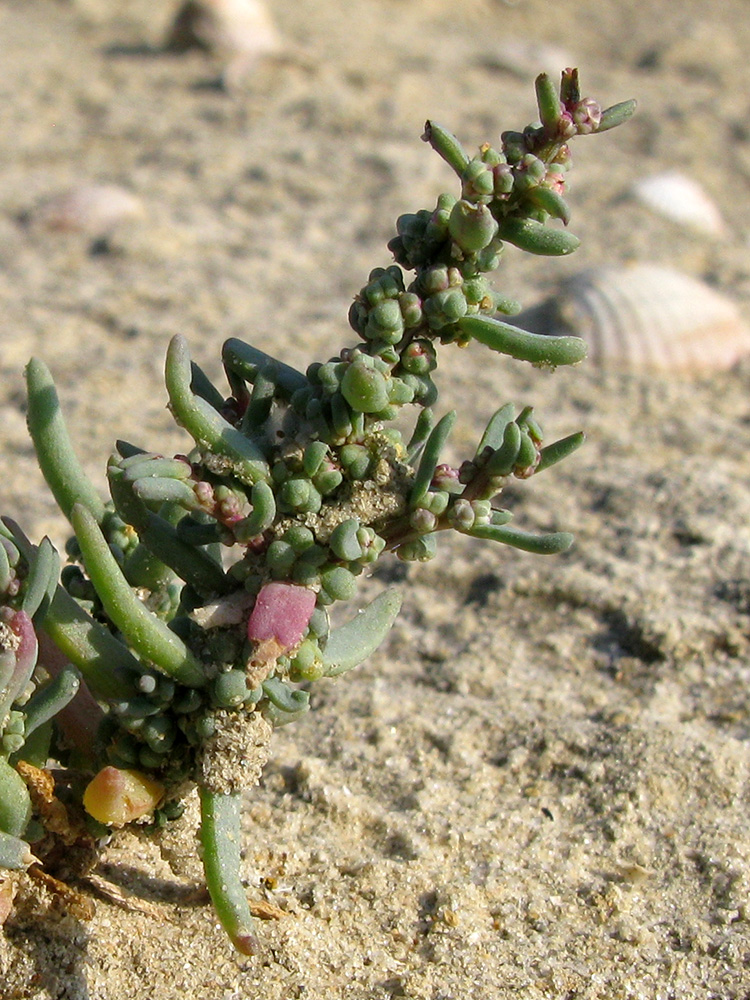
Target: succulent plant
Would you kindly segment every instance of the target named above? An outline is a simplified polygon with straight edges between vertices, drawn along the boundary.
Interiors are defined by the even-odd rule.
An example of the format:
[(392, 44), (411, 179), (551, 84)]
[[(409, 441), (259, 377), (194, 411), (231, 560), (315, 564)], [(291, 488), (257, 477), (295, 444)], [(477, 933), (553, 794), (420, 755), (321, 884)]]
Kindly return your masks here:
[[(573, 538), (567, 533), (531, 534), (515, 527), (498, 500), (509, 477), (528, 479), (570, 454), (584, 439), (580, 433), (547, 445), (532, 409), (505, 404), (492, 415), (473, 455), (456, 468), (440, 459), (457, 414), (434, 419), (438, 346), (478, 341), (497, 352), (544, 367), (579, 363), (587, 351), (576, 337), (544, 337), (516, 328), (505, 318), (520, 307), (493, 288), (487, 276), (498, 266), (506, 241), (537, 255), (565, 255), (576, 249), (564, 195), (571, 137), (610, 129), (632, 115), (634, 101), (604, 110), (579, 94), (577, 71), (565, 70), (559, 92), (544, 74), (536, 82), (540, 123), (503, 135), (499, 149), (486, 144), (471, 158), (452, 134), (428, 121), (423, 137), (458, 175), (459, 195), (442, 194), (434, 208), (399, 217), (390, 247), (396, 264), (373, 270), (352, 305), (348, 319), (360, 342), (303, 373), (234, 338), (224, 344), (221, 357), (231, 392), (221, 393), (192, 359), (183, 337), (172, 339), (166, 358), (166, 386), (172, 415), (194, 441), (189, 453), (169, 457), (120, 440), (107, 466), (110, 498), (104, 502), (82, 472), (66, 431), (52, 377), (43, 363), (33, 358), (26, 369), (29, 429), (42, 471), (73, 531), (64, 568), (47, 538), (35, 548), (7, 518), (0, 534), (0, 866), (23, 868), (39, 833), (24, 783), (13, 766), (19, 755), (41, 767), (49, 757), (89, 774), (80, 800), (95, 831), (151, 815), (163, 823), (178, 814), (186, 788), (197, 784), (201, 803), (200, 839), (207, 884), (219, 918), (238, 950), (250, 953), (258, 947), (239, 871), (240, 798), (260, 777), (272, 731), (307, 712), (310, 683), (347, 672), (370, 655), (385, 638), (400, 609), (399, 593), (386, 590), (344, 625), (331, 629), (329, 607), (354, 598), (361, 573), (388, 551), (405, 561), (432, 559), (440, 532), (449, 530), (543, 554), (566, 550)], [(407, 405), (419, 410), (409, 441), (392, 423)]]

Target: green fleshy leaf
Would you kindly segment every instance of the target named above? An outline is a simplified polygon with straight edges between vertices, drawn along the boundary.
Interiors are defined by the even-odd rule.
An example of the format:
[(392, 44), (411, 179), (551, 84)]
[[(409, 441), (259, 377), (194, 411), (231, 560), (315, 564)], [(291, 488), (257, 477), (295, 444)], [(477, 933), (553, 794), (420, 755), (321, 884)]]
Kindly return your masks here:
[(240, 424), (240, 430), (244, 433), (250, 435), (262, 428), (269, 416), (274, 398), (277, 393), (278, 371), (278, 364), (272, 360), (268, 360), (257, 373), (250, 398)]
[(567, 203), (560, 193), (551, 188), (542, 185), (529, 190), (527, 198), (537, 207), (548, 213), (551, 217), (561, 220), (566, 226), (570, 220), (570, 209)]
[(456, 419), (456, 411), (449, 411), (438, 422), (427, 439), (411, 492), (409, 496), (409, 504), (412, 509), (416, 508), (427, 492), (440, 459), (440, 453), (451, 431)]
[(76, 503), (71, 513), (72, 522), (83, 557), (86, 570), (108, 616), (125, 639), (142, 658), (176, 680), (189, 686), (199, 687), (205, 683), (205, 674), (200, 663), (177, 635), (147, 609), (134, 593), (123, 574), (96, 522), (86, 508)]
[(371, 655), (385, 639), (392, 627), (399, 612), (402, 601), (401, 595), (395, 590), (388, 590), (379, 595), (354, 618), (331, 632), (322, 655), (324, 676), (334, 677), (349, 671), (361, 663)]
[(29, 793), (25, 783), (18, 773), (4, 758), (0, 756), (0, 832), (15, 838), (21, 837), (26, 829), (31, 815), (31, 803)]
[(211, 405), (191, 391), (191, 370), (187, 342), (180, 335), (173, 337), (168, 350), (165, 371), (165, 378), (172, 412), (179, 424), (189, 432), (203, 453), (203, 460), (210, 464), (211, 457), (218, 466), (224, 463), (225, 468), (242, 482), (251, 485), (269, 475), (268, 464), (263, 453), (257, 445), (223, 418)]
[(0, 594), (6, 594), (12, 578), (12, 572), (8, 552), (5, 546), (0, 543)]
[(21, 608), (38, 624), (41, 623), (51, 601), (59, 581), (60, 569), (60, 559), (58, 553), (46, 535), (29, 560), (29, 572)]
[(496, 410), (490, 419), (477, 448), (475, 457), (480, 455), (486, 448), (497, 449), (502, 443), (507, 425), (513, 421), (515, 416), (515, 408), (512, 403), (508, 403)]
[(502, 240), (511, 243), (524, 251), (543, 256), (565, 256), (575, 251), (580, 244), (579, 238), (566, 230), (547, 226), (533, 219), (508, 216), (500, 222), (498, 237)]
[(533, 534), (503, 525), (490, 524), (488, 525), (477, 525), (463, 533), (475, 537), (500, 542), (531, 553), (544, 555), (555, 554), (565, 551), (571, 546), (574, 540), (573, 535), (567, 532), (558, 532), (546, 534)]
[(75, 696), (80, 688), (82, 676), (78, 669), (71, 664), (67, 664), (58, 674), (34, 695), (23, 709), (25, 718), (25, 736), (27, 737), (63, 709)]
[(180, 537), (174, 526), (158, 514), (150, 510), (133, 492), (117, 465), (110, 465), (108, 469), (110, 491), (117, 510), (124, 521), (134, 527), (142, 544), (156, 558), (176, 572), (180, 578), (190, 585), (200, 594), (228, 593), (232, 586), (223, 569), (208, 553)]
[(541, 123), (549, 133), (555, 131), (561, 116), (561, 105), (557, 87), (552, 82), (548, 74), (542, 73), (535, 79), (535, 86), (537, 101)]
[(230, 338), (224, 344), (222, 350), (222, 358), (225, 368), (250, 384), (254, 383), (259, 373), (271, 361), (275, 366), (275, 381), (279, 396), (289, 401), (296, 390), (309, 387), (309, 381), (304, 374), (291, 367), (276, 360), (262, 351), (235, 338)]
[(510, 421), (504, 428), (502, 443), (490, 457), (487, 463), (486, 470), (492, 476), (509, 476), (517, 463), (522, 444), (522, 430), (515, 421)]
[(43, 629), (63, 655), (80, 670), (88, 687), (96, 697), (108, 700), (125, 700), (135, 694), (137, 677), (144, 672), (139, 662), (126, 647), (109, 630), (89, 616), (62, 587), (58, 587), (43, 623)]
[(240, 875), (241, 863), (241, 794), (219, 794), (200, 787), (201, 824), (199, 835), (207, 887), (220, 923), (229, 936), (235, 948), (245, 955), (258, 954), (259, 943), (255, 933), (255, 926)]
[(496, 351), (533, 364), (554, 366), (577, 364), (585, 358), (587, 353), (586, 343), (580, 338), (569, 336), (549, 336), (530, 332), (490, 317), (472, 316), (458, 320), (458, 327), (468, 335)]
[(265, 696), (268, 700), (262, 709), (264, 717), (276, 728), (296, 720), (309, 710), (309, 695), (307, 691), (291, 688), (278, 677), (272, 677), (263, 682), (262, 689)]
[(175, 503), (187, 510), (199, 509), (200, 505), (192, 488), (184, 481), (171, 478), (145, 477), (134, 482), (132, 488), (135, 495), (145, 503)]
[(430, 144), (433, 149), (448, 163), (460, 178), (471, 160), (456, 137), (437, 123), (427, 120), (425, 124), (425, 128), (422, 139)]
[(596, 134), (603, 132), (620, 125), (629, 119), (634, 113), (637, 107), (637, 100), (632, 99), (616, 104), (604, 110), (599, 125), (596, 130)]
[(567, 457), (583, 444), (585, 440), (585, 436), (583, 432), (577, 432), (550, 444), (541, 449), (540, 460), (535, 471), (535, 475)]
[(61, 410), (58, 397), (51, 374), (45, 364), (33, 357), (26, 368), (28, 403), (27, 422), (41, 471), (62, 512), (69, 518), (73, 503), (81, 503), (89, 509), (100, 524), (104, 514), (104, 505), (93, 485), (86, 476), (73, 450)]
[(416, 460), (421, 452), (434, 426), (434, 413), (429, 407), (422, 410), (418, 415), (411, 438), (408, 442), (406, 460), (408, 464), (413, 464)]
[(194, 393), (199, 396), (207, 402), (215, 409), (219, 412), (224, 405), (225, 399), (196, 362), (191, 361), (191, 387)]
[(143, 478), (168, 478), (183, 481), (189, 479), (191, 475), (191, 467), (187, 462), (179, 459), (145, 455), (135, 455), (117, 463), (118, 467), (124, 471), (125, 477), (129, 482), (135, 482)]
[(253, 509), (248, 516), (234, 525), (233, 529), (235, 536), (239, 542), (246, 542), (267, 530), (271, 527), (276, 516), (276, 504), (274, 492), (270, 485), (265, 482), (259, 482), (252, 489), (250, 498)]

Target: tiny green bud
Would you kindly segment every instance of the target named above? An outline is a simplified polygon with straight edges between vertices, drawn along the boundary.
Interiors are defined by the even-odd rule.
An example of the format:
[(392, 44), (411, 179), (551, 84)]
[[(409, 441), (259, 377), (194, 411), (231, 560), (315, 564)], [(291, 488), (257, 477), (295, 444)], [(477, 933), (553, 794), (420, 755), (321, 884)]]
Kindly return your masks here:
[(290, 662), (290, 675), (292, 680), (297, 681), (305, 680), (312, 681), (319, 679), (323, 674), (323, 664), (318, 643), (311, 639), (306, 639), (300, 645)]
[(435, 530), (437, 523), (437, 519), (431, 511), (423, 507), (419, 507), (411, 513), (409, 520), (410, 526), (421, 534), (426, 534)]
[(450, 215), (449, 226), (450, 235), (457, 245), (464, 251), (468, 253), (479, 251), (489, 244), (497, 232), (498, 225), (488, 207), (484, 204), (473, 204), (465, 199), (456, 203)]
[(388, 403), (387, 381), (384, 375), (365, 363), (363, 356), (358, 356), (349, 366), (341, 382), (341, 392), (353, 410), (364, 413), (375, 413), (383, 410)]
[(330, 596), (335, 600), (349, 600), (354, 597), (357, 587), (356, 579), (352, 573), (343, 567), (338, 566), (325, 571), (321, 576), (321, 585)]
[(283, 541), (289, 544), (294, 550), (295, 554), (301, 554), (311, 547), (315, 542), (315, 537), (312, 531), (308, 528), (302, 525), (294, 525), (286, 531), (282, 537)]
[(397, 557), (403, 561), (428, 561), (436, 555), (437, 547), (436, 535), (435, 537), (435, 533), (424, 535), (419, 538), (401, 545), (396, 551)]
[(313, 482), (316, 489), (324, 496), (326, 496), (333, 492), (339, 486), (343, 480), (343, 475), (338, 469), (330, 468), (320, 472), (314, 477)]
[(329, 546), (336, 557), (346, 561), (359, 559), (362, 555), (362, 548), (358, 536), (360, 525), (359, 519), (351, 518), (338, 525), (331, 534), (329, 541)]
[(290, 570), (296, 559), (296, 554), (292, 546), (286, 542), (279, 539), (272, 542), (269, 546), (266, 552), (266, 564), (273, 577), (277, 579), (283, 578)]
[(370, 454), (367, 448), (361, 445), (346, 445), (341, 448), (339, 455), (340, 460), (347, 474), (350, 478), (355, 480), (364, 479), (368, 473), (371, 462)]
[(223, 708), (237, 707), (244, 702), (249, 692), (247, 686), (245, 673), (241, 670), (234, 669), (218, 675), (212, 685), (211, 695), (213, 703), (218, 707)]
[(303, 466), (305, 473), (309, 476), (314, 476), (329, 453), (328, 445), (324, 442), (320, 441), (313, 441), (305, 447), (303, 458)]

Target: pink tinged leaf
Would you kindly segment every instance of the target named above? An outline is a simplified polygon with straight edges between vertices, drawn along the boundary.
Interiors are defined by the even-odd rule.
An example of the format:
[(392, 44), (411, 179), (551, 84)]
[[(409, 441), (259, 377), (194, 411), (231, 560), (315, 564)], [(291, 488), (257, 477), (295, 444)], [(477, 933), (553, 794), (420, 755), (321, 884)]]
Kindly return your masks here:
[(289, 649), (301, 641), (309, 624), (316, 602), (316, 595), (313, 590), (297, 585), (280, 582), (272, 582), (264, 586), (260, 591), (248, 622), (248, 639), (258, 642), (273, 639), (281, 646), (281, 651)]
[(5, 608), (0, 620), (13, 635), (5, 651), (12, 658), (9, 664), (6, 655), (0, 665), (0, 671), (3, 675), (3, 688), (0, 692), (0, 723), (3, 722), (14, 701), (22, 694), (32, 675), (37, 660), (38, 646), (36, 636), (31, 618), (24, 611), (12, 612)]
[(16, 652), (16, 658), (17, 668), (29, 679), (36, 663), (38, 649), (36, 636), (31, 618), (23, 611), (19, 611), (14, 614), (9, 623), (11, 629), (20, 640)]

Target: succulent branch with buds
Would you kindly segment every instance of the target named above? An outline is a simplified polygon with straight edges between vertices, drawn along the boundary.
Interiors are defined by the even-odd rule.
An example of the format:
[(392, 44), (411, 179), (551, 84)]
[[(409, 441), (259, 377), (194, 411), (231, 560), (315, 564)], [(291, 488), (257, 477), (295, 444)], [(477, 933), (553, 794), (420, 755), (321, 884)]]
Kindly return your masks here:
[[(473, 455), (456, 468), (441, 459), (456, 413), (436, 419), (438, 349), (475, 340), (498, 352), (545, 368), (579, 363), (587, 352), (581, 339), (535, 335), (514, 327), (506, 318), (520, 307), (493, 288), (487, 276), (499, 266), (504, 242), (540, 255), (566, 255), (577, 248), (564, 195), (571, 138), (606, 131), (632, 115), (634, 101), (605, 109), (579, 94), (577, 71), (565, 70), (559, 91), (544, 74), (535, 81), (540, 121), (468, 156), (455, 136), (429, 121), (423, 137), (457, 174), (459, 195), (441, 194), (434, 208), (400, 216), (389, 247), (396, 264), (373, 270), (350, 308), (349, 321), (360, 340), (331, 359), (301, 372), (236, 339), (226, 341), (221, 355), (230, 390), (226, 397), (191, 359), (185, 339), (174, 337), (165, 360), (170, 412), (194, 441), (188, 453), (171, 457), (119, 440), (107, 468), (110, 497), (105, 503), (83, 473), (67, 434), (51, 374), (36, 358), (26, 368), (29, 429), (46, 481), (73, 530), (64, 565), (48, 538), (35, 547), (10, 518), (0, 524), (0, 867), (19, 870), (44, 857), (52, 831), (34, 806), (23, 761), (41, 770), (52, 759), (84, 779), (68, 783), (64, 809), (85, 811), (91, 838), (149, 815), (159, 825), (177, 816), (188, 788), (198, 785), (201, 807), (200, 839), (207, 883), (219, 920), (240, 952), (258, 948), (239, 871), (240, 798), (259, 781), (273, 728), (294, 721), (308, 710), (311, 682), (345, 673), (367, 658), (385, 638), (399, 611), (400, 595), (386, 590), (344, 625), (331, 629), (329, 608), (356, 595), (358, 578), (387, 551), (412, 562), (434, 557), (440, 532), (449, 530), (542, 554), (561, 552), (573, 541), (569, 533), (532, 534), (515, 527), (499, 499), (509, 477), (527, 479), (569, 455), (584, 439), (580, 433), (547, 445), (532, 409), (505, 404), (492, 415)], [(419, 410), (407, 442), (393, 423), (407, 405)]]

